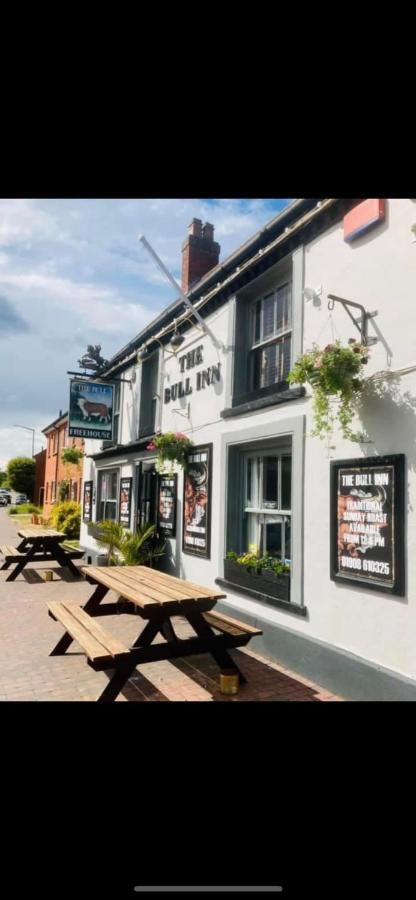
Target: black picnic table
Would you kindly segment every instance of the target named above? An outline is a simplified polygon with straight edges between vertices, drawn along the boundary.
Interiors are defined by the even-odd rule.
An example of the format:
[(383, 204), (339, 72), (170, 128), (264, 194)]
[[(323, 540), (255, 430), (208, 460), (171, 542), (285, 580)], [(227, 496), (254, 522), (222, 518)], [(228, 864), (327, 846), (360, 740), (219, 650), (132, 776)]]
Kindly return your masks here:
[(29, 526), (17, 532), (22, 539), (17, 547), (1, 547), (0, 549), (5, 559), (1, 569), (8, 569), (11, 564), (16, 566), (5, 581), (14, 581), (17, 576), (30, 562), (41, 561), (56, 561), (61, 567), (68, 568), (72, 574), (78, 577), (82, 577), (72, 560), (83, 555), (81, 551), (72, 551), (62, 546), (62, 542), (68, 537), (62, 532), (40, 526)]
[[(64, 655), (74, 639), (79, 643), (86, 654), (88, 664), (95, 670), (109, 670), (109, 682), (99, 697), (99, 701), (114, 701), (138, 664), (172, 659), (209, 652), (223, 673), (239, 674), (242, 683), (247, 681), (228, 650), (243, 646), (253, 637), (261, 634), (261, 630), (212, 610), (218, 600), (226, 596), (217, 589), (208, 588), (147, 567), (139, 566), (81, 567), (86, 579), (95, 589), (83, 607), (67, 601), (48, 601), (49, 615), (64, 626), (65, 632), (51, 652), (51, 656)], [(120, 614), (138, 615), (146, 624), (140, 623), (138, 636), (129, 647), (102, 628), (96, 621), (96, 617)], [(191, 625), (195, 637), (180, 639), (176, 634), (171, 620), (179, 615)], [(116, 602), (101, 603), (110, 590), (119, 596)], [(165, 639), (160, 642), (153, 642), (158, 635)]]

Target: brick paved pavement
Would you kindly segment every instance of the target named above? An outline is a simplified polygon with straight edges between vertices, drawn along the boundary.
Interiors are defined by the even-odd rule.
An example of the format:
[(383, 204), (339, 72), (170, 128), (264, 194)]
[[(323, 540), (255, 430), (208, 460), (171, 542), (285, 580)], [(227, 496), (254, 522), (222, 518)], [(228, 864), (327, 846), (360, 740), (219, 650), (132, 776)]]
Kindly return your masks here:
[[(71, 574), (55, 565), (40, 562), (23, 571), (14, 583), (6, 583), (8, 571), (0, 572), (0, 700), (67, 701), (94, 701), (108, 681), (104, 672), (96, 672), (87, 665), (85, 655), (75, 641), (64, 656), (50, 658), (49, 654), (63, 632), (63, 627), (48, 616), (46, 602), (53, 599), (66, 599), (83, 605), (93, 589), (90, 584), (72, 578)], [(248, 680), (236, 696), (224, 696), (219, 693), (219, 669), (208, 655), (195, 656), (175, 661), (162, 661), (139, 666), (117, 701), (216, 701), (225, 702), (254, 701), (323, 701), (340, 699), (322, 688), (276, 664), (257, 655), (254, 638), (247, 649), (230, 651)], [(133, 640), (140, 629), (140, 616), (106, 616), (105, 628), (125, 642)], [(0, 543), (17, 544), (17, 524), (0, 508)], [(175, 621), (176, 631), (181, 638), (193, 633), (186, 621), (178, 617)], [(54, 569), (54, 582), (44, 582), (40, 571), (46, 568)], [(117, 598), (108, 594), (109, 601)]]

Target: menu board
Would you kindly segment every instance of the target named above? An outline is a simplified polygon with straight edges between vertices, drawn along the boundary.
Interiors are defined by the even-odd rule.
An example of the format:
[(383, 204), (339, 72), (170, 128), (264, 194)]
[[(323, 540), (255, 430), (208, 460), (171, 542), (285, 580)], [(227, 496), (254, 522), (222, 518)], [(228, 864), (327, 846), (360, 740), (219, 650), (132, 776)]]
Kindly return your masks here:
[(158, 530), (166, 537), (176, 537), (176, 516), (177, 494), (177, 474), (170, 475), (159, 475), (158, 488)]
[(132, 478), (130, 477), (120, 479), (120, 494), (119, 517), (119, 522), (128, 528), (130, 524), (131, 512), (132, 484)]
[(83, 522), (92, 522), (92, 495), (93, 481), (88, 481), (84, 482), (83, 505)]
[(187, 465), (184, 472), (183, 525), (183, 533), (182, 544), (183, 552), (190, 553), (206, 558), (210, 558), (210, 536), (212, 473), (212, 443), (198, 447), (193, 447), (188, 456)]
[(404, 595), (404, 454), (398, 454), (393, 456), (377, 457), (340, 461), (331, 464), (331, 578), (394, 594)]

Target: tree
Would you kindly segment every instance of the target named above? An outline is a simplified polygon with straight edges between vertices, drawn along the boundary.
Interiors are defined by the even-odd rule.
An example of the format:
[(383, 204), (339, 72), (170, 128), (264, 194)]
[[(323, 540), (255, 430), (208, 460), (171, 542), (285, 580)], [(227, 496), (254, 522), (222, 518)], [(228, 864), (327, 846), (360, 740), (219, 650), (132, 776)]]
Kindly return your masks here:
[(7, 473), (5, 472), (0, 471), (0, 487), (3, 487), (4, 483), (7, 482)]
[(34, 459), (30, 458), (18, 457), (10, 460), (7, 467), (7, 477), (11, 488), (17, 492), (26, 494), (31, 501), (33, 499), (35, 480), (35, 468), (36, 464)]

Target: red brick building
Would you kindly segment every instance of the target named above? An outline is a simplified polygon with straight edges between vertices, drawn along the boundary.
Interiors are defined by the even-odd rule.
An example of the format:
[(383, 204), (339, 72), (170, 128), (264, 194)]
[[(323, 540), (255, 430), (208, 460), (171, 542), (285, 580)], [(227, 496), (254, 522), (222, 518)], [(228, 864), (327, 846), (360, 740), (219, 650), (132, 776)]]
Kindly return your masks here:
[(44, 502), (45, 479), (46, 459), (46, 449), (44, 449), (34, 455), (36, 465), (35, 468), (35, 481), (33, 501), (37, 505), (42, 507)]
[(55, 503), (60, 501), (60, 488), (66, 487), (66, 499), (81, 502), (82, 473), (83, 460), (78, 464), (65, 464), (61, 459), (62, 450), (66, 447), (74, 447), (84, 450), (84, 440), (79, 438), (68, 438), (68, 414), (60, 412), (59, 417), (43, 430), (47, 440), (44, 491), (44, 513), (45, 517), (49, 516)]

